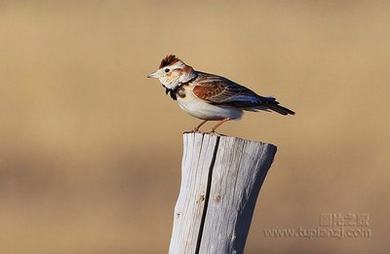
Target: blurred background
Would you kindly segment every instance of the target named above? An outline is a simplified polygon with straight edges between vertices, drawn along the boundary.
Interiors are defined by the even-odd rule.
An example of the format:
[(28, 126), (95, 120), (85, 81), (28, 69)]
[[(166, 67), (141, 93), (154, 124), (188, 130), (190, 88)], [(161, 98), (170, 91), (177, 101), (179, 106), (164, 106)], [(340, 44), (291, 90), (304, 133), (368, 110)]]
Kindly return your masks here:
[[(15, 1), (0, 1), (0, 253), (20, 254), (29, 253), (114, 253), (167, 253), (174, 209), (180, 183), (180, 166), (182, 147), (182, 132), (193, 128), (199, 121), (187, 115), (166, 95), (158, 82), (144, 77), (157, 68), (162, 57), (172, 52), (197, 69), (226, 76), (253, 89), (263, 95), (272, 95), (298, 113), (293, 118), (267, 113), (247, 113), (241, 121), (228, 123), (219, 130), (225, 134), (272, 143), (278, 145), (278, 154), (262, 189), (247, 243), (246, 253), (386, 253), (390, 248), (388, 234), (390, 229), (389, 208), (389, 127), (390, 3), (386, 1), (94, 1)], [(317, 227), (320, 213), (369, 213), (370, 238), (320, 239), (291, 238), (271, 239), (264, 237), (264, 229), (275, 228)]]

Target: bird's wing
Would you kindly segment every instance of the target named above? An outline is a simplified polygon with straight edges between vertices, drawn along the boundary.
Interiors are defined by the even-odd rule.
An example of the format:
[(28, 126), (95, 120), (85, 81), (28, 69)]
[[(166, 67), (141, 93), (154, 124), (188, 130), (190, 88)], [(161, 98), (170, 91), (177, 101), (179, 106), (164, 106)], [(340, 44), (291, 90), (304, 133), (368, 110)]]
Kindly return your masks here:
[(265, 102), (266, 98), (258, 95), (254, 92), (247, 88), (243, 86), (239, 85), (234, 82), (222, 77), (210, 74), (201, 73), (195, 81), (195, 85), (193, 89), (193, 94), (199, 98), (208, 102), (212, 104), (218, 105), (222, 105), (238, 107), (245, 108), (260, 106)]

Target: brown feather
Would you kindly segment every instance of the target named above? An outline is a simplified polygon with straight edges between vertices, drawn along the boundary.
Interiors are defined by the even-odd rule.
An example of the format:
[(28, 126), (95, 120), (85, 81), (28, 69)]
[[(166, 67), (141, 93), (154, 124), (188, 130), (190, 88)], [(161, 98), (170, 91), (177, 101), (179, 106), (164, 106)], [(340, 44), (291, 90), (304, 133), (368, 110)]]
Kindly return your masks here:
[(193, 92), (198, 98), (209, 101), (215, 104), (223, 104), (228, 102), (231, 103), (234, 99), (235, 96), (247, 96), (253, 98), (259, 98), (254, 92), (249, 89), (239, 85), (225, 78), (218, 76), (210, 74), (204, 73), (199, 73), (197, 81), (194, 88), (193, 87)]
[(214, 83), (216, 84), (212, 84), (196, 85), (193, 89), (193, 93), (199, 98), (205, 100), (209, 100), (213, 97), (220, 95), (224, 92), (225, 88), (226, 87), (222, 84), (224, 83)]
[(170, 65), (179, 61), (180, 61), (180, 59), (176, 57), (177, 56), (170, 54), (172, 55), (167, 55), (167, 56), (163, 58), (160, 64), (159, 68), (162, 68), (166, 66)]

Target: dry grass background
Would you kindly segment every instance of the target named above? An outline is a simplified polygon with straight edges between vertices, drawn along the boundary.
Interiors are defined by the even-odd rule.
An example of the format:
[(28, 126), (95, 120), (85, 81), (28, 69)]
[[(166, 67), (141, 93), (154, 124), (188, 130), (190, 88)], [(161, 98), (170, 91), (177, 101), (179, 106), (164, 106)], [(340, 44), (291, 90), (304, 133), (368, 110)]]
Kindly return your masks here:
[[(389, 249), (389, 128), (390, 2), (384, 1), (166, 1), (0, 1), (0, 253), (18, 254), (31, 253), (163, 253), (167, 251), (171, 231), (172, 215), (180, 180), (181, 132), (192, 128), (198, 122), (184, 113), (165, 95), (158, 82), (146, 79), (145, 75), (155, 69), (165, 54), (173, 52), (198, 69), (220, 74), (242, 83), (265, 95), (274, 95), (297, 112), (295, 117), (286, 118), (264, 113), (248, 113), (241, 122), (228, 123), (221, 129), (227, 134), (274, 143), (279, 146), (279, 152), (262, 190), (246, 249), (247, 253), (386, 253)], [(284, 227), (310, 227), (318, 225), (318, 215), (325, 212), (346, 212), (369, 213), (372, 235), (370, 239), (265, 239), (263, 228)]]

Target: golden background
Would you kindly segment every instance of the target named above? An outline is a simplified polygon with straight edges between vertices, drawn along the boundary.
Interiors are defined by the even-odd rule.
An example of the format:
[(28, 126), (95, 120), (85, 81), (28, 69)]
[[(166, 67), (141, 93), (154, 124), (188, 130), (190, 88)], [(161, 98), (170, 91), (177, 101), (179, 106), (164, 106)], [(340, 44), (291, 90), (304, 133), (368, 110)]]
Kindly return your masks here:
[[(180, 182), (181, 133), (194, 127), (199, 121), (185, 114), (164, 92), (158, 81), (146, 79), (146, 75), (157, 68), (162, 57), (172, 52), (197, 69), (226, 76), (264, 95), (272, 95), (297, 112), (295, 117), (287, 117), (266, 113), (247, 113), (241, 122), (229, 122), (219, 130), (226, 134), (278, 144), (278, 154), (262, 189), (247, 244), (246, 253), (386, 253), (389, 249), (389, 131), (390, 1), (98, 1), (91, 1), (0, 1), (0, 253), (14, 254), (35, 253), (114, 253), (166, 253), (169, 244), (174, 206)], [(310, 239), (298, 238), (266, 239), (262, 230), (269, 228), (309, 228), (317, 226), (320, 213), (368, 213), (372, 237), (365, 239)]]

